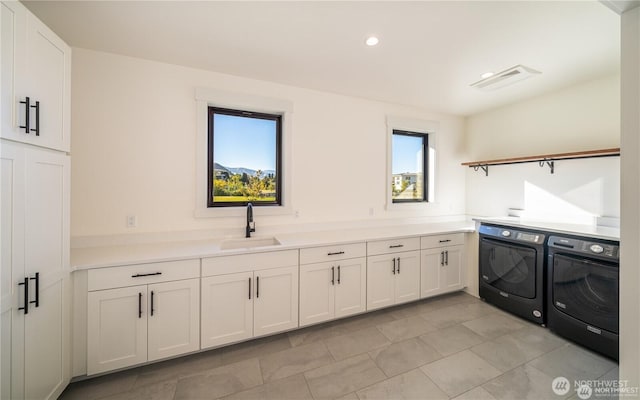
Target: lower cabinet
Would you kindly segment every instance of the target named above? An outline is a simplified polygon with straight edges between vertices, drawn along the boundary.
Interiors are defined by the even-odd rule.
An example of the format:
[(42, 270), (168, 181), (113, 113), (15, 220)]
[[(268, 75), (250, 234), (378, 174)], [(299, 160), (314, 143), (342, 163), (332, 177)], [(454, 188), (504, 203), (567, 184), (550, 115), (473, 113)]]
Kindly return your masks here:
[(367, 262), (367, 310), (371, 310), (420, 299), (420, 251), (401, 252), (400, 253), (369, 256)]
[(366, 311), (366, 258), (361, 258), (319, 263), (304, 265), (300, 266), (300, 326), (308, 325), (360, 313)]
[[(298, 327), (298, 278), (297, 251), (279, 252), (211, 258), (203, 260), (203, 275), (212, 275), (203, 277), (201, 281), (201, 348), (209, 348), (288, 330)], [(221, 273), (236, 269), (246, 269), (250, 266), (288, 265), (292, 265), (225, 274)]]
[[(92, 283), (101, 278), (92, 276), (92, 272), (98, 275), (109, 269), (123, 269), (127, 276), (118, 271), (123, 279), (147, 281), (162, 279), (163, 271), (145, 272), (132, 272), (133, 266), (108, 268), (89, 271), (87, 350), (87, 374), (90, 375), (199, 350), (199, 326), (200, 316), (199, 307), (200, 291), (199, 278), (143, 284), (133, 286), (96, 290), (91, 290)], [(173, 263), (158, 263), (160, 267), (180, 269), (180, 262)], [(198, 268), (190, 268), (197, 276)], [(190, 273), (189, 268), (178, 273)], [(168, 266), (161, 264), (179, 264)], [(101, 284), (110, 284), (103, 280)]]
[(422, 267), (421, 276), (421, 298), (429, 297), (449, 292), (460, 290), (466, 286), (464, 254), (464, 245), (458, 244), (463, 242), (464, 239), (463, 234), (448, 235), (453, 239), (440, 239), (446, 243), (453, 243), (453, 245), (422, 250), (421, 255), (421, 263)]

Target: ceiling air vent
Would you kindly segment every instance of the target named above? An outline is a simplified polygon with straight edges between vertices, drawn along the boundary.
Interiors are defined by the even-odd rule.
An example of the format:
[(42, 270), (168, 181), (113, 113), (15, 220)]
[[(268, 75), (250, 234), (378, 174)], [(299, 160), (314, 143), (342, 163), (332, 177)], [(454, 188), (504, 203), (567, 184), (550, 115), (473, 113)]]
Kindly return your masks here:
[(517, 65), (474, 83), (469, 86), (485, 91), (490, 91), (502, 88), (507, 86), (524, 80), (541, 73), (540, 72), (522, 65)]

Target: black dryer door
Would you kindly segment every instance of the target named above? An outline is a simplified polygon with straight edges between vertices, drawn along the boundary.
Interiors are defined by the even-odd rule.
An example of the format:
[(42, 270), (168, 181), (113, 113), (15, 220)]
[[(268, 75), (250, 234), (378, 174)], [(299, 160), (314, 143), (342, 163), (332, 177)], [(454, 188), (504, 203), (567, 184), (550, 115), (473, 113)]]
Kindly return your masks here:
[(482, 237), (480, 241), (480, 279), (485, 283), (503, 292), (525, 298), (532, 299), (536, 297), (536, 277), (537, 251), (532, 248), (494, 240)]
[(619, 296), (619, 269), (617, 265), (604, 262), (594, 261), (562, 254), (555, 254), (553, 258), (552, 294), (553, 306), (558, 310), (594, 327), (618, 334)]

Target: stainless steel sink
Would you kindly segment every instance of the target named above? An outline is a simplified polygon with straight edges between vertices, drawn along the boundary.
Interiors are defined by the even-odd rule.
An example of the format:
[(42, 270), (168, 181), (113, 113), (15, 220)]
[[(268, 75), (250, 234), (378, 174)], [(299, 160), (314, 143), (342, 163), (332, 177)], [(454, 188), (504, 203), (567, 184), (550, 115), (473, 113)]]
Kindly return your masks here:
[(248, 248), (252, 248), (281, 245), (277, 238), (273, 237), (250, 237), (252, 238), (230, 239), (226, 240), (221, 243), (220, 248), (223, 250), (235, 249)]

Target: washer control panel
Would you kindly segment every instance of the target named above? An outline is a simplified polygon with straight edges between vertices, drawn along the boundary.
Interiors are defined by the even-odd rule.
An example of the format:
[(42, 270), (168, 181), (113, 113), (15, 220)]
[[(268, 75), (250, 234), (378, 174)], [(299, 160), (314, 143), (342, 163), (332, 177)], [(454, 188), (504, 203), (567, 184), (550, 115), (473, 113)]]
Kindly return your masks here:
[(525, 242), (539, 245), (544, 243), (545, 239), (545, 235), (542, 233), (512, 229), (510, 227), (485, 225), (484, 224), (479, 227), (479, 232), (481, 235), (490, 236), (498, 238), (508, 239), (510, 241)]

